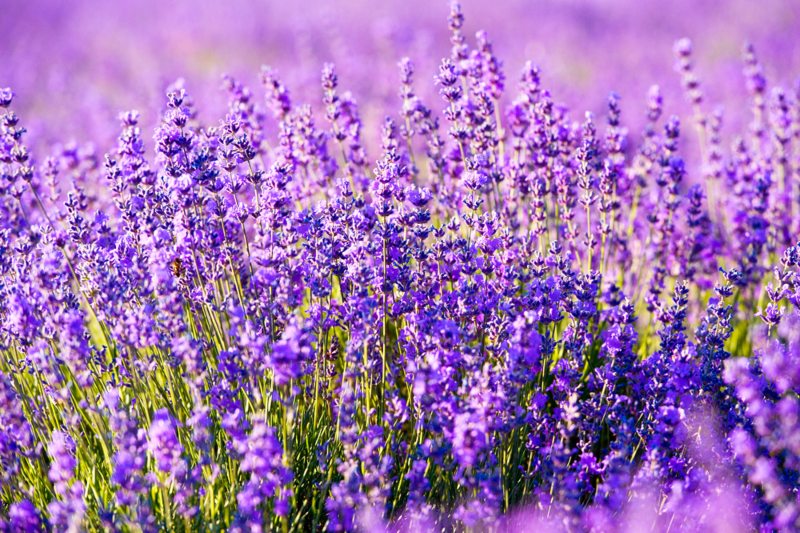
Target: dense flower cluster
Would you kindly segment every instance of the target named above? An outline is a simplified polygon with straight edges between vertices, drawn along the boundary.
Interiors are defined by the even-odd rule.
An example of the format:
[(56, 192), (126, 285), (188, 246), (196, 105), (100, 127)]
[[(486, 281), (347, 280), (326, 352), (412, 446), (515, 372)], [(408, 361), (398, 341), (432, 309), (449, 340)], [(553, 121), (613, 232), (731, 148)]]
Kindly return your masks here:
[[(693, 115), (670, 115), (658, 86), (646, 93), (639, 130), (626, 127), (618, 94), (609, 95), (605, 113), (573, 115), (545, 86), (540, 68), (529, 62), (518, 77), (506, 71), (485, 31), (469, 39), (460, 6), (454, 3), (448, 19), (451, 51), (440, 63), (433, 91), (422, 87), (410, 58), (399, 60), (397, 112), (370, 123), (332, 64), (322, 67), (318, 103), (301, 104), (273, 68), (262, 68), (260, 92), (226, 76), (227, 113), (217, 120), (204, 121), (186, 83), (170, 85), (152, 138), (135, 111), (121, 113), (117, 144), (106, 151), (66, 144), (47, 157), (31, 149), (10, 88), (0, 94), (0, 530), (23, 530), (306, 530), (494, 528), (609, 530), (631, 526), (670, 530), (800, 529), (800, 196), (800, 88), (769, 87), (753, 46), (744, 47), (744, 84), (752, 109), (734, 122), (752, 122), (728, 143), (720, 111), (710, 109), (686, 38), (675, 44), (676, 69)], [(699, 149), (686, 149), (688, 128), (695, 128)]]

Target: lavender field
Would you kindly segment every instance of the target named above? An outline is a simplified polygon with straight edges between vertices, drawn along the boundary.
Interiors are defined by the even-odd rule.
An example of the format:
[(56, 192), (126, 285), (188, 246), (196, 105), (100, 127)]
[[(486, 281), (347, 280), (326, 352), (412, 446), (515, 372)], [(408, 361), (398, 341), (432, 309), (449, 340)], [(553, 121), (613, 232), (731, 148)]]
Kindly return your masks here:
[(482, 532), (799, 531), (800, 517), (800, 2), (793, 0), (478, 0), (206, 1), (0, 0), (0, 532), (299, 531)]

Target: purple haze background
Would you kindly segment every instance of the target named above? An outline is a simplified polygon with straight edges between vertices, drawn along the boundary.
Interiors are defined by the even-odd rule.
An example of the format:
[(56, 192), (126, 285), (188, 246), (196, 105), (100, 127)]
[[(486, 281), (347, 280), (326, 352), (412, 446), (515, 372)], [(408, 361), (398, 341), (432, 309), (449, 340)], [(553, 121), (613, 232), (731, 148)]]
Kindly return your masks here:
[[(114, 140), (118, 111), (135, 108), (144, 111), (144, 124), (154, 124), (165, 86), (183, 76), (189, 89), (202, 101), (207, 93), (219, 93), (221, 75), (230, 73), (253, 87), (261, 64), (274, 66), (292, 91), (308, 102), (319, 103), (318, 72), (324, 62), (335, 62), (342, 83), (377, 119), (396, 105), (397, 61), (406, 54), (416, 63), (422, 91), (433, 91), (432, 79), (439, 59), (448, 48), (448, 34), (442, 23), (449, 9), (447, 0), (391, 0), (375, 2), (365, 0), (288, 2), (231, 0), (224, 2), (178, 0), (172, 1), (106, 2), (98, 0), (6, 0), (0, 23), (0, 81), (17, 92), (16, 108), (28, 119), (30, 131), (48, 140)], [(643, 114), (646, 89), (656, 82), (666, 94), (666, 105), (675, 111), (684, 105), (673, 69), (672, 45), (680, 36), (693, 39), (697, 72), (703, 81), (708, 101), (729, 107), (743, 105), (742, 88), (729, 80), (742, 79), (740, 55), (745, 40), (754, 43), (769, 80), (776, 84), (791, 85), (785, 74), (799, 71), (800, 55), (796, 34), (800, 19), (800, 2), (773, 0), (681, 0), (662, 2), (655, 0), (505, 0), (494, 2), (465, 0), (466, 33), (471, 39), (479, 28), (488, 31), (512, 85), (526, 60), (532, 60), (542, 68), (544, 81), (559, 101), (566, 102), (574, 112), (603, 109), (609, 91), (620, 93), (628, 123)], [(214, 118), (222, 110), (209, 105), (201, 111)]]

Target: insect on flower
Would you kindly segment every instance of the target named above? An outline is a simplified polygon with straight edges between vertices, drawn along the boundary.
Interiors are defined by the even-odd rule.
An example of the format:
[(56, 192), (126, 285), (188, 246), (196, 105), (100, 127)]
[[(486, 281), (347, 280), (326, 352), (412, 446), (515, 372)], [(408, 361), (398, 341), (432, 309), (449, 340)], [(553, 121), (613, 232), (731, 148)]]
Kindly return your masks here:
[(182, 279), (186, 272), (181, 258), (177, 257), (170, 263), (170, 270), (173, 275), (178, 279)]

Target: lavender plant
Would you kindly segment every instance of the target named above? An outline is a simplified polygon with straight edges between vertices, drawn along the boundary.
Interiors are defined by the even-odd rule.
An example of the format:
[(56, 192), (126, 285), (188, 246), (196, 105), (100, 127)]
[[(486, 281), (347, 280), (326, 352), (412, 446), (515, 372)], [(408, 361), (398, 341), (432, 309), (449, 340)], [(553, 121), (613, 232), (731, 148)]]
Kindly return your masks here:
[(672, 113), (657, 85), (642, 95), (640, 116), (627, 125), (619, 95), (611, 94), (602, 113), (573, 113), (547, 86), (544, 71), (529, 61), (519, 75), (507, 72), (486, 31), (469, 38), (462, 9), (456, 2), (448, 15), (449, 46), (433, 81), (419, 76), (413, 58), (399, 59), (392, 112), (375, 119), (331, 63), (323, 66), (314, 103), (302, 104), (275, 68), (263, 67), (258, 91), (232, 76), (224, 76), (219, 116), (211, 120), (183, 79), (166, 88), (152, 133), (135, 110), (120, 113), (116, 143), (106, 146), (46, 143), (28, 135), (11, 88), (0, 93), (0, 531), (311, 530), (501, 530), (512, 528), (581, 531), (626, 529), (800, 529), (800, 427), (798, 423), (800, 286), (800, 92), (797, 87), (770, 87), (752, 44), (744, 47), (741, 97), (748, 103), (733, 111), (734, 133), (723, 130), (723, 111), (711, 107), (689, 39), (680, 39), (673, 50), (691, 114)]

